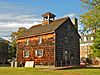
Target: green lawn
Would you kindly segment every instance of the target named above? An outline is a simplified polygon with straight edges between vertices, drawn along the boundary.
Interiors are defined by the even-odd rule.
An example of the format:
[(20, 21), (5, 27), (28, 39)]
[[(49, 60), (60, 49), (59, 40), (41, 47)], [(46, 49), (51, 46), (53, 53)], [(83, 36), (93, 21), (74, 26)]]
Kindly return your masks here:
[(36, 68), (9, 68), (5, 67), (7, 68), (1, 67), (0, 70), (0, 75), (100, 75), (100, 69), (73, 69), (59, 70), (47, 70)]

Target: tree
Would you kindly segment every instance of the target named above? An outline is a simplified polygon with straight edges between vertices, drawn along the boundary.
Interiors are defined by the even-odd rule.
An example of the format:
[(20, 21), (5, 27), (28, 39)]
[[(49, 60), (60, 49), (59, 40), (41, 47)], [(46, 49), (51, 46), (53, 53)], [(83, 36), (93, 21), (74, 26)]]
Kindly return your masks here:
[(16, 49), (17, 41), (17, 37), (21, 36), (23, 33), (27, 31), (28, 30), (24, 27), (19, 27), (18, 31), (14, 32), (12, 32), (11, 37), (11, 43), (8, 50), (10, 50), (8, 52), (9, 54), (8, 55), (9, 59), (12, 59), (12, 57), (16, 57), (16, 51), (17, 47)]
[(94, 42), (94, 43), (91, 47), (91, 48), (93, 51), (92, 56), (100, 58), (100, 29), (98, 30), (97, 31), (95, 35), (96, 35)]
[(88, 12), (83, 13), (85, 14), (80, 15), (80, 21), (84, 26), (84, 31), (91, 32), (95, 37), (95, 39), (92, 46), (91, 45), (92, 52), (91, 56), (92, 54), (95, 58), (96, 57), (100, 58), (100, 0), (80, 0), (84, 3), (84, 7), (85, 5), (88, 9)]
[(86, 8), (92, 8), (96, 6), (100, 6), (100, 0), (81, 0), (84, 4), (84, 5), (88, 7)]
[(81, 18), (80, 21), (83, 25), (84, 23), (84, 29), (85, 31), (89, 31), (94, 32), (94, 29), (96, 32), (97, 28), (100, 28), (100, 0), (91, 0), (93, 1), (89, 0), (83, 0), (81, 1), (86, 3), (85, 4), (89, 5), (86, 7), (90, 9), (88, 9), (89, 11), (84, 13), (84, 14), (79, 17)]
[(3, 63), (3, 67), (7, 61), (8, 57), (7, 58), (8, 53), (8, 49), (9, 41), (2, 39), (2, 41), (0, 41), (0, 63)]

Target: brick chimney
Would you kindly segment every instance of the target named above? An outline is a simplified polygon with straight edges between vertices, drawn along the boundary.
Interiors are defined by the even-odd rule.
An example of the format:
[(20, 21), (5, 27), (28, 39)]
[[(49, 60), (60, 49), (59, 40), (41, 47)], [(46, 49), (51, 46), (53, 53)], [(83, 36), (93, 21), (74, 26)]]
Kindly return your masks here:
[(54, 21), (56, 16), (57, 15), (55, 15), (50, 12), (46, 12), (48, 13), (45, 13), (42, 15), (43, 19), (42, 23), (43, 25), (47, 25)]
[(71, 19), (71, 20), (73, 24), (77, 30), (78, 32), (78, 19), (76, 18), (75, 18)]

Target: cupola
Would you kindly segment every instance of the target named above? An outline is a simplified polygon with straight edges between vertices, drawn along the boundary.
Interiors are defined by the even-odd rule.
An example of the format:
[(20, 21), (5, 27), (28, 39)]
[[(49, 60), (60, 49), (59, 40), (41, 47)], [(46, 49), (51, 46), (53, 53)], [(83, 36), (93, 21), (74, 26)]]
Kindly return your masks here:
[(56, 16), (57, 15), (52, 14), (51, 12), (47, 12), (47, 13), (42, 14), (43, 20), (43, 25), (47, 25), (54, 21)]

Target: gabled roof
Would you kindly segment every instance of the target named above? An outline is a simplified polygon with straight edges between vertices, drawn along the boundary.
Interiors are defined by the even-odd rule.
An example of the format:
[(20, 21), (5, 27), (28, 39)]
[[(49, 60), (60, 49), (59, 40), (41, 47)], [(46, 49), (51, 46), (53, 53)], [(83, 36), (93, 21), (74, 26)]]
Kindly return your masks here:
[(52, 32), (56, 30), (59, 26), (67, 20), (68, 20), (69, 17), (64, 17), (66, 18), (60, 18), (62, 19), (55, 20), (49, 24), (47, 25), (43, 25), (41, 24), (33, 26), (29, 29), (23, 34), (20, 36), (18, 37), (20, 38), (27, 37), (35, 35), (40, 35), (46, 33)]

